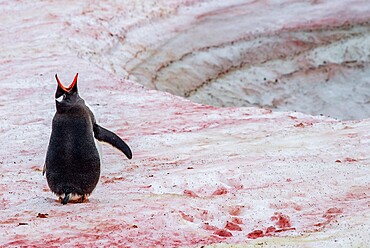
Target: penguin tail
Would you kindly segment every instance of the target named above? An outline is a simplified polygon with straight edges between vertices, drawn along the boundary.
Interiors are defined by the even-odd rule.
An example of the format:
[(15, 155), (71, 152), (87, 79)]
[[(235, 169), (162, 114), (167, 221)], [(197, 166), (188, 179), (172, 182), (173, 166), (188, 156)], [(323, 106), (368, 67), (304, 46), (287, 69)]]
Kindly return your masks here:
[(62, 204), (64, 205), (68, 203), (72, 195), (72, 193), (66, 193), (64, 197), (61, 201)]

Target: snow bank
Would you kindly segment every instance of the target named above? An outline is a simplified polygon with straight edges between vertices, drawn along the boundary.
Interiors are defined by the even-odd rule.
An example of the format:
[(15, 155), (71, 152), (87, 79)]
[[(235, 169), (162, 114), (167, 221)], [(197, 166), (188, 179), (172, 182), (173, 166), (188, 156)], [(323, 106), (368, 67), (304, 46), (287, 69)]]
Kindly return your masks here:
[[(167, 247), (213, 245), (217, 247), (231, 245), (280, 245), (309, 247), (364, 246), (369, 243), (369, 194), (370, 190), (369, 167), (370, 120), (343, 121), (291, 112), (279, 112), (258, 108), (219, 108), (198, 104), (170, 94), (145, 88), (134, 81), (145, 83), (139, 72), (151, 61), (162, 60), (161, 49), (152, 45), (168, 36), (175, 37), (169, 30), (180, 30), (180, 24), (184, 23), (183, 31), (195, 14), (201, 20), (210, 18), (219, 8), (232, 10), (221, 14), (231, 18), (236, 13), (250, 16), (242, 22), (257, 29), (260, 22), (252, 23), (253, 9), (246, 15), (247, 7), (220, 2), (170, 1), (138, 1), (98, 3), (74, 3), (66, 1), (45, 1), (36, 3), (1, 2), (0, 28), (1, 52), (0, 83), (0, 136), (2, 143), (0, 154), (0, 246), (98, 246)], [(62, 81), (68, 82), (79, 71), (79, 89), (82, 97), (95, 109), (99, 123), (120, 135), (133, 149), (133, 159), (129, 161), (113, 148), (105, 146), (101, 180), (88, 203), (61, 205), (50, 191), (41, 172), (50, 133), (51, 120), (55, 110), (53, 97), (56, 86), (53, 76), (57, 72)], [(299, 23), (276, 21), (276, 30), (285, 25), (304, 25), (311, 22), (302, 10), (301, 1), (263, 1), (259, 3), (260, 11), (272, 11), (275, 5), (283, 6), (287, 14), (303, 16)], [(351, 10), (347, 20), (355, 22), (367, 18), (365, 11), (368, 6), (365, 1), (342, 1), (338, 8)], [(303, 5), (314, 17), (327, 10), (334, 22), (347, 14), (338, 15), (331, 8), (330, 1), (312, 1)], [(274, 32), (270, 19), (261, 29)], [(132, 62), (118, 69), (118, 65), (123, 57)], [(106, 37), (116, 37), (120, 41), (110, 47), (105, 44), (115, 41)], [(300, 81), (310, 80), (310, 75), (301, 74)], [(149, 50), (160, 52), (148, 59)], [(183, 47), (175, 46), (174, 53), (181, 53)], [(122, 30), (126, 30), (125, 36), (117, 36)], [(116, 17), (115, 12), (125, 13)]]

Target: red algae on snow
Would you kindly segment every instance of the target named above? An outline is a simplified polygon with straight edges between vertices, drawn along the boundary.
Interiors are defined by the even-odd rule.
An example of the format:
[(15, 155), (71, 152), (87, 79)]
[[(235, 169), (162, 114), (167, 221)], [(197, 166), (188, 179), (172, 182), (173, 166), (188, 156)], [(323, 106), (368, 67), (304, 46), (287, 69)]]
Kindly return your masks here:
[(196, 193), (190, 190), (186, 189), (185, 188), (184, 193), (185, 195), (193, 197), (199, 197)]
[(231, 231), (242, 231), (242, 229), (238, 224), (231, 222), (227, 221), (226, 226), (225, 224), (225, 229), (227, 229)]
[(325, 214), (322, 215), (323, 218), (326, 219), (325, 221), (314, 224), (314, 226), (319, 227), (323, 227), (327, 225), (333, 221), (336, 217), (343, 213), (343, 210), (341, 209), (335, 208), (331, 208), (327, 210)]
[(250, 239), (253, 239), (260, 238), (264, 236), (264, 234), (262, 230), (255, 230), (249, 233), (248, 233), (247, 237)]
[(224, 229), (219, 229), (217, 230), (216, 230), (214, 234), (215, 234), (222, 237), (231, 237), (233, 236), (232, 233)]
[(224, 195), (228, 193), (227, 189), (224, 187), (219, 187), (217, 190), (212, 193), (213, 196), (222, 195)]
[(280, 228), (290, 228), (291, 226), (291, 224), (289, 216), (283, 214), (278, 212), (276, 212), (271, 218), (272, 221), (276, 221), (276, 225)]
[(183, 213), (185, 212), (180, 211), (180, 214), (183, 219), (190, 222), (194, 222), (194, 217), (190, 215)]
[[(113, 1), (79, 2), (54, 1), (22, 2), (3, 1), (0, 5), (1, 36), (0, 105), (0, 139), (4, 141), (0, 154), (0, 246), (133, 247), (187, 247), (217, 244), (254, 245), (263, 240), (267, 247), (281, 244), (289, 238), (289, 245), (316, 247), (365, 247), (370, 241), (365, 230), (369, 229), (369, 130), (370, 120), (340, 121), (322, 116), (311, 116), (296, 112), (279, 112), (258, 108), (219, 108), (197, 104), (173, 95), (145, 88), (137, 82), (152, 84), (152, 88), (171, 91), (168, 87), (174, 86), (191, 99), (199, 97), (213, 87), (229, 92), (228, 83), (222, 85), (220, 80), (241, 74), (239, 80), (233, 80), (242, 95), (246, 92), (279, 106), (285, 101), (267, 99), (265, 93), (293, 86), (311, 93), (304, 85), (314, 86), (317, 79), (327, 78), (342, 83), (346, 80), (339, 75), (366, 76), (368, 58), (352, 51), (342, 36), (355, 43), (357, 52), (360, 44), (367, 50), (367, 23), (370, 19), (370, 6), (367, 1), (249, 1), (151, 1), (128, 1), (123, 7)], [(99, 123), (116, 132), (129, 143), (133, 151), (133, 159), (128, 161), (109, 146), (104, 147), (100, 182), (87, 203), (61, 205), (48, 188), (42, 170), (54, 110), (55, 72), (67, 78), (78, 71), (80, 76), (80, 94), (95, 110)], [(200, 39), (196, 42), (188, 37), (203, 37), (207, 31), (221, 32), (213, 37), (214, 47)], [(341, 59), (321, 49), (348, 51)], [(249, 80), (262, 83), (260, 88), (252, 89), (246, 86)], [(288, 50), (294, 54), (294, 60), (290, 61)], [(247, 75), (238, 70), (239, 66), (246, 70)], [(240, 29), (250, 33), (240, 36)], [(230, 31), (231, 36), (224, 36), (225, 31)], [(351, 58), (359, 61), (347, 63)], [(203, 86), (198, 92), (191, 90)], [(298, 81), (297, 85), (285, 83)], [(324, 92), (334, 92), (330, 87)]]

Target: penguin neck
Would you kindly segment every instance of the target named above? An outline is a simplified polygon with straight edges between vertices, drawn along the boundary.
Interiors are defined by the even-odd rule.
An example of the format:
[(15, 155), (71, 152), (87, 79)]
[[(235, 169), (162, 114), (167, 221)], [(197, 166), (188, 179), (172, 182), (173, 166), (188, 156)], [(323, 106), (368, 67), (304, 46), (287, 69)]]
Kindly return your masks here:
[(71, 106), (65, 106), (58, 104), (56, 104), (56, 112), (59, 114), (72, 114), (80, 112), (81, 108), (85, 107), (85, 103), (83, 99), (81, 98), (80, 98)]

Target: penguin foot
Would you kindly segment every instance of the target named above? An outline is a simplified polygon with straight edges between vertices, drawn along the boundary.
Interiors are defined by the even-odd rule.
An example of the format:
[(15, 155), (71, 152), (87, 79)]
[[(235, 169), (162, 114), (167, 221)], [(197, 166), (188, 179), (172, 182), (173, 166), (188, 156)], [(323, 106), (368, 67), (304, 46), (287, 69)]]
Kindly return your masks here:
[(85, 203), (89, 201), (88, 199), (88, 195), (84, 194), (86, 195), (82, 195), (82, 197), (80, 199), (80, 203)]
[(61, 200), (61, 203), (64, 205), (68, 203), (72, 195), (70, 192), (69, 194), (65, 194), (64, 198)]
[(64, 205), (68, 203), (85, 203), (89, 202), (88, 197), (89, 195), (87, 194), (81, 195), (69, 193), (70, 194), (64, 194), (59, 196), (58, 202), (62, 203)]

